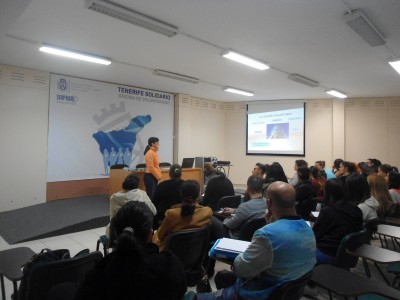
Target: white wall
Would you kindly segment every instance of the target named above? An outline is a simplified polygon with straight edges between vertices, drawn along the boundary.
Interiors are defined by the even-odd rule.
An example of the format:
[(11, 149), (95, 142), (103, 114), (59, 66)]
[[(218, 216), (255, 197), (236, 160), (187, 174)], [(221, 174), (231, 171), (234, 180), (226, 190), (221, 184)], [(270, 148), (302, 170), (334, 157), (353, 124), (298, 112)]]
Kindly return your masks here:
[(48, 121), (49, 74), (32, 70), (14, 68), (0, 65), (0, 137), (1, 141), (0, 152), (0, 167), (1, 171), (0, 180), (0, 212), (46, 202), (46, 197), (47, 143)]

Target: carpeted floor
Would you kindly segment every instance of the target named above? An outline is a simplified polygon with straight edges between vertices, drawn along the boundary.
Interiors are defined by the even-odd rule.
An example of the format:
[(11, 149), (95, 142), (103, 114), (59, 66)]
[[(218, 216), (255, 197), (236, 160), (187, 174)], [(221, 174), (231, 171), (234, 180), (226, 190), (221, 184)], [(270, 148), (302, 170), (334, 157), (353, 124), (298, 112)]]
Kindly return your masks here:
[(109, 210), (108, 195), (101, 195), (99, 196), (84, 197), (73, 199), (68, 199), (49, 202), (15, 210), (0, 213), (0, 235), (7, 243), (12, 244), (65, 234), (80, 231), (101, 227), (107, 225), (109, 221)]

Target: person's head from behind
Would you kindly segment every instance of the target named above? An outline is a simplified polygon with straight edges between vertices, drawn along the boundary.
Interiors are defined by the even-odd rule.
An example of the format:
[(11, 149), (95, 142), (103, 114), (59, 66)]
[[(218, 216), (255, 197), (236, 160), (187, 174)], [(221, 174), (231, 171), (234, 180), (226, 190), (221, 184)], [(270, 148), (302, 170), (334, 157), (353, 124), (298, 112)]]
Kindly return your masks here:
[(388, 184), (383, 176), (380, 176), (376, 173), (372, 174), (370, 174), (367, 178), (370, 189), (371, 196), (373, 196), (378, 202), (379, 203), (378, 214), (383, 214), (390, 206), (393, 202), (391, 195), (389, 193)]
[(193, 180), (187, 180), (182, 183), (181, 189), (182, 205), (181, 216), (185, 217), (186, 216), (190, 216), (194, 214), (195, 208), (195, 203), (198, 199), (200, 195), (200, 189), (199, 184), (197, 181)]
[(393, 169), (391, 165), (387, 164), (383, 164), (378, 167), (378, 175), (385, 177), (390, 171), (393, 171)]
[(212, 174), (216, 173), (216, 169), (214, 167), (211, 162), (207, 162), (204, 164), (204, 168), (205, 176), (210, 176)]
[(388, 173), (386, 177), (387, 178), (388, 186), (389, 189), (400, 189), (400, 174), (397, 172), (392, 171)]
[(315, 163), (315, 167), (319, 170), (321, 171), (324, 170), (325, 166), (325, 161), (321, 160), (320, 161), (316, 161)]
[(247, 193), (251, 195), (262, 194), (263, 180), (263, 179), (257, 176), (253, 176), (253, 175), (249, 177), (247, 181)]
[(332, 167), (334, 169), (337, 171), (339, 170), (340, 166), (340, 165), (343, 161), (343, 159), (337, 158), (339, 159), (335, 159)]
[(264, 165), (260, 163), (256, 163), (256, 164), (253, 169), (252, 174), (253, 176), (257, 176), (262, 178), (264, 175), (266, 171), (266, 169), (265, 165)]
[(354, 163), (346, 161), (342, 161), (340, 164), (339, 171), (341, 175), (347, 176), (356, 171)]
[(299, 181), (305, 182), (303, 181), (309, 181), (310, 179), (310, 169), (307, 167), (303, 166), (298, 168), (297, 173)]
[(273, 214), (276, 220), (277, 219), (285, 215), (296, 215), (295, 205), (296, 197), (294, 188), (289, 184), (285, 182), (277, 181), (270, 184), (267, 190), (267, 208), (272, 211)]
[(135, 189), (137, 189), (139, 185), (140, 179), (138, 175), (134, 173), (132, 173), (127, 176), (122, 184), (122, 186), (123, 190), (128, 191)]
[(376, 169), (381, 165), (381, 161), (375, 158), (368, 158), (366, 161), (366, 163), (369, 167), (373, 168), (377, 168)]
[(308, 163), (304, 160), (297, 160), (295, 161), (294, 170), (296, 171), (299, 169), (297, 168), (304, 167), (308, 167)]
[(277, 162), (273, 162), (269, 167), (267, 170), (267, 177), (268, 179), (272, 179), (275, 181), (280, 181), (287, 182), (287, 178), (284, 171), (282, 166)]
[(320, 178), (322, 176), (320, 172), (320, 169), (318, 167), (312, 166), (309, 168), (310, 172), (310, 177), (316, 179)]
[(180, 179), (182, 174), (182, 169), (180, 165), (178, 164), (172, 164), (169, 170), (169, 174), (170, 178), (175, 179)]
[(155, 137), (150, 137), (148, 140), (148, 144), (145, 149), (144, 154), (145, 156), (147, 152), (152, 147), (157, 150), (158, 150), (159, 146), (159, 138)]
[(366, 177), (358, 173), (351, 173), (346, 179), (346, 191), (347, 199), (351, 202), (358, 205), (358, 204), (363, 202), (370, 197), (370, 191), (368, 183)]
[(325, 188), (324, 206), (325, 205), (332, 205), (337, 202), (346, 200), (345, 195), (346, 195), (345, 190), (345, 185), (344, 181), (339, 178), (335, 178), (327, 181)]

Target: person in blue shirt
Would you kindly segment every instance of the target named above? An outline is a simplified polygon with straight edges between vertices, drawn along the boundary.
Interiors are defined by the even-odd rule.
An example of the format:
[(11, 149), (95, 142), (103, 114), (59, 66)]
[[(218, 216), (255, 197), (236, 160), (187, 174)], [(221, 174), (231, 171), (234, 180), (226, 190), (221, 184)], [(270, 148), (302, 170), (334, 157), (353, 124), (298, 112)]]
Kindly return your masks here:
[(295, 213), (295, 190), (289, 183), (278, 181), (270, 184), (267, 191), (267, 209), (266, 213), (267, 225), (256, 231), (249, 246), (244, 253), (237, 255), (233, 265), (234, 274), (238, 277), (232, 286), (210, 293), (197, 293), (197, 300), (203, 300), (267, 299), (274, 289), (283, 283), (295, 280), (303, 276), (312, 270), (316, 262), (316, 241), (311, 227)]

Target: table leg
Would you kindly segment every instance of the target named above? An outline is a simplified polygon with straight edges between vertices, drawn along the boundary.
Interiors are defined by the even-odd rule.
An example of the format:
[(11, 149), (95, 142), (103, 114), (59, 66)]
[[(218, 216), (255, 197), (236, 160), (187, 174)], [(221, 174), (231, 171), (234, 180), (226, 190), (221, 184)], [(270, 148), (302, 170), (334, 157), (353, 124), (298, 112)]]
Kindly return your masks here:
[(3, 274), (0, 274), (1, 287), (1, 291), (2, 299), (4, 300), (6, 299), (5, 290), (4, 282), (4, 278)]

